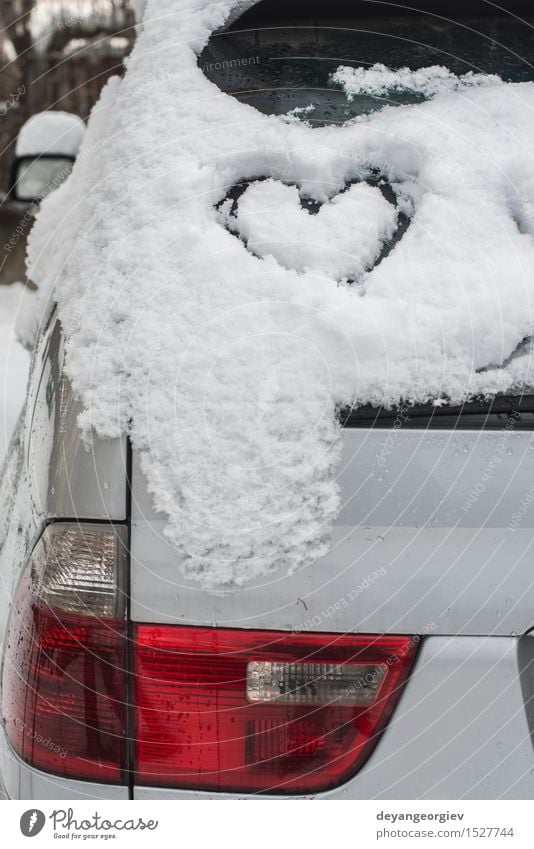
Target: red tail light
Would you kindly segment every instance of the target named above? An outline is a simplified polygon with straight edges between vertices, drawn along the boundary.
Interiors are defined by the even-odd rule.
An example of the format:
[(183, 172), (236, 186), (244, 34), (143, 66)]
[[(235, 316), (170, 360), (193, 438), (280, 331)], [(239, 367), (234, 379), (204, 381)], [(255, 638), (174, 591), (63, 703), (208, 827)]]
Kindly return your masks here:
[(303, 634), (139, 625), (134, 630), (134, 649), (136, 740), (136, 783), (222, 791), (297, 793), (324, 791), (345, 781), (363, 765), (390, 716), (415, 656), (415, 643), (408, 637), (382, 637)]
[(92, 525), (85, 526), (56, 524), (48, 528), (36, 548), (17, 592), (10, 620), (3, 671), (2, 712), (8, 737), (15, 751), (24, 759), (39, 768), (65, 776), (118, 783), (124, 780), (126, 764), (126, 634), (123, 598), (119, 590), (123, 541), (119, 540), (123, 529)]
[[(390, 717), (414, 659), (416, 643), (411, 637), (314, 634), (140, 625), (133, 628), (134, 698), (129, 710), (135, 727), (135, 783), (221, 791), (295, 793), (317, 792), (343, 783), (363, 765)], [(124, 529), (105, 525), (56, 524), (49, 526), (34, 551), (17, 592), (9, 624), (2, 682), (2, 715), (9, 741), (17, 753), (34, 766), (63, 776), (103, 782), (126, 783), (128, 779), (127, 631), (124, 586), (126, 540)]]

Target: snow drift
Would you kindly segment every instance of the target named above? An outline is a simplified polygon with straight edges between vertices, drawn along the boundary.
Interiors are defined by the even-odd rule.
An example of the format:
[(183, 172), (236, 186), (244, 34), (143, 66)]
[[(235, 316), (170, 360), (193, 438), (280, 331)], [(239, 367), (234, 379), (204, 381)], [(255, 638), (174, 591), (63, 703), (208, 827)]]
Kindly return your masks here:
[[(532, 310), (534, 294), (534, 85), (488, 80), (435, 93), (433, 100), (410, 106), (388, 107), (339, 127), (316, 128), (260, 113), (222, 93), (197, 67), (197, 55), (213, 31), (245, 4), (230, 0), (149, 0), (144, 26), (124, 79), (111, 81), (94, 113), (71, 179), (45, 203), (30, 240), (29, 272), (40, 289), (41, 305), (56, 299), (66, 335), (69, 376), (87, 408), (80, 425), (109, 438), (127, 430), (139, 454), (157, 509), (168, 515), (166, 534), (180, 552), (184, 573), (208, 586), (245, 583), (249, 578), (310, 563), (326, 552), (332, 522), (340, 505), (335, 479), (341, 438), (335, 410), (353, 404), (448, 399), (456, 403), (469, 396), (532, 386)], [(400, 212), (410, 224), (390, 253), (378, 261), (384, 241), (395, 236)], [(398, 205), (394, 209), (378, 190), (381, 180), (393, 187)], [(226, 200), (233, 186), (250, 183), (232, 207)], [(309, 199), (316, 205), (314, 217), (304, 206)]]
[(409, 92), (430, 97), (439, 94), (462, 91), (474, 87), (499, 85), (503, 81), (497, 75), (469, 72), (458, 76), (443, 66), (432, 66), (415, 70), (405, 67), (398, 69), (391, 69), (379, 63), (369, 68), (341, 66), (331, 75), (331, 81), (340, 85), (350, 99), (360, 94), (367, 94), (381, 96), (394, 92)]

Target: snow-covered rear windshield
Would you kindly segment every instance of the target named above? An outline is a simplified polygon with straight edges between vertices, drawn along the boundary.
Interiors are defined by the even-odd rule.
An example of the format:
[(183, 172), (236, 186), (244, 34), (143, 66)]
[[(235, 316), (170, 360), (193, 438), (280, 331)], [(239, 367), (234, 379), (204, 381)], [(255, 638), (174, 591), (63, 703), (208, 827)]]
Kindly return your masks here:
[[(379, 15), (382, 4), (343, 3), (338, 1), (324, 5), (328, 11), (313, 11), (313, 4), (263, 2), (243, 15), (227, 31), (214, 34), (199, 58), (199, 63), (207, 77), (224, 91), (268, 114), (289, 115), (316, 125), (340, 123), (390, 104), (416, 103), (459, 81), (477, 82), (481, 75), (496, 75), (508, 83), (534, 80), (534, 9), (526, 18), (521, 3), (507, 4), (508, 14), (495, 14), (495, 7), (479, 3), (463, 4), (463, 13), (455, 14), (450, 3), (441, 10), (438, 3), (428, 5), (435, 10), (433, 14), (409, 13), (399, 9)], [(384, 79), (384, 71), (400, 69), (430, 69), (431, 83), (437, 79), (437, 88), (409, 79), (396, 86)], [(351, 94), (350, 69), (362, 69), (368, 72)], [(509, 5), (515, 5), (522, 17), (509, 15)], [(451, 73), (447, 81), (442, 79), (445, 68)], [(353, 11), (349, 14), (343, 11), (348, 5)]]
[[(381, 51), (342, 53), (329, 36), (336, 28), (315, 27), (314, 40), (333, 61), (323, 78), (343, 67), (344, 99), (355, 110), (360, 92), (395, 83), (429, 99), (413, 105), (380, 108), (341, 125), (323, 126), (261, 113), (221, 89), (238, 92), (237, 74), (254, 75), (276, 65), (278, 51), (263, 48), (262, 30), (234, 18), (245, 8), (244, 0), (150, 0), (144, 25), (124, 78), (109, 83), (94, 114), (71, 178), (45, 201), (30, 238), (28, 270), (43, 308), (55, 299), (66, 340), (66, 372), (85, 409), (78, 421), (90, 440), (93, 427), (105, 439), (129, 434), (157, 511), (165, 516), (161, 532), (176, 551), (182, 574), (206, 587), (239, 585), (311, 566), (327, 554), (343, 496), (338, 484), (346, 455), (338, 410), (391, 409), (403, 404), (442, 408), (502, 394), (518, 396), (534, 391), (534, 82), (501, 82), (530, 72), (531, 26), (504, 18), (499, 37), (505, 48), (480, 34), (490, 20), (481, 21), (470, 55), (462, 46), (470, 31), (456, 24), (447, 39), (435, 37), (430, 55), (413, 17), (409, 40), (396, 64)], [(202, 73), (198, 65), (201, 46), (230, 43), (212, 34), (226, 23), (255, 32), (240, 53), (226, 52), (226, 65)], [(491, 81), (450, 96), (438, 91), (474, 83), (468, 72)], [(297, 42), (284, 67), (298, 69), (303, 49)], [(509, 33), (518, 25), (522, 38), (519, 56)], [(207, 79), (217, 71), (221, 88)], [(376, 44), (396, 44), (379, 34)]]

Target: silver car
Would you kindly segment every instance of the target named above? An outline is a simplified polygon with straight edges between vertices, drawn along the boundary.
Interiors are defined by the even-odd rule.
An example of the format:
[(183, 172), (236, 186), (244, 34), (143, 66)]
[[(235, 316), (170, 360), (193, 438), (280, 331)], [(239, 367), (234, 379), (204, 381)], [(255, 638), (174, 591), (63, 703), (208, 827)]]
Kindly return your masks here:
[[(330, 553), (309, 568), (212, 592), (179, 575), (176, 552), (163, 535), (164, 518), (154, 510), (137, 455), (127, 438), (84, 442), (76, 422), (81, 409), (65, 372), (65, 341), (58, 315), (52, 313), (36, 344), (27, 403), (5, 464), (0, 498), (0, 632), (3, 636), (0, 771), (7, 795), (14, 799), (170, 799), (313, 796), (318, 799), (389, 799), (532, 798), (534, 794), (534, 639), (529, 635), (534, 626), (534, 396), (497, 397), (453, 407), (403, 405), (393, 410), (363, 408), (344, 414), (340, 484), (343, 507), (335, 525)], [(325, 94), (322, 66), (297, 27), (289, 20), (286, 50), (311, 52), (302, 88), (281, 85), (282, 63), (248, 62), (246, 91), (237, 65), (224, 76), (224, 57), (239, 49), (245, 57), (273, 51), (270, 32), (287, 6), (262, 4), (209, 43), (198, 62), (228, 94), (247, 100), (260, 109), (284, 111), (305, 106), (314, 96), (318, 121), (342, 120), (378, 105)], [(482, 19), (455, 45), (456, 61), (473, 65), (484, 60), (486, 29), (496, 22)], [(455, 33), (444, 25), (416, 40), (411, 18), (409, 24), (420, 64), (445, 53)], [(380, 24), (386, 36), (401, 36), (408, 22), (383, 16)], [(359, 44), (358, 58), (381, 59), (374, 34)], [(318, 59), (333, 46), (315, 30)], [(511, 75), (533, 72), (514, 65), (511, 49), (506, 56)], [(496, 48), (490, 58), (493, 71), (504, 58)], [(507, 36), (511, 45), (521, 26), (517, 19)]]

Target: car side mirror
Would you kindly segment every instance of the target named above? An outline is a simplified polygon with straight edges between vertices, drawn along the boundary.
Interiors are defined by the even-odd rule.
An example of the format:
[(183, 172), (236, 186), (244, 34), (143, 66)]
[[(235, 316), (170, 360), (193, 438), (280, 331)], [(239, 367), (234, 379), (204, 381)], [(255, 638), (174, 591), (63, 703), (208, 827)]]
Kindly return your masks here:
[(74, 163), (74, 157), (62, 155), (42, 155), (38, 156), (20, 156), (15, 158), (12, 169), (10, 194), (13, 199), (20, 202), (37, 204), (51, 192), (59, 187), (69, 175)]
[(69, 175), (85, 134), (85, 124), (81, 118), (71, 113), (50, 110), (33, 115), (21, 128), (17, 138), (9, 192), (12, 199), (20, 202), (37, 204), (50, 193), (61, 185)]

